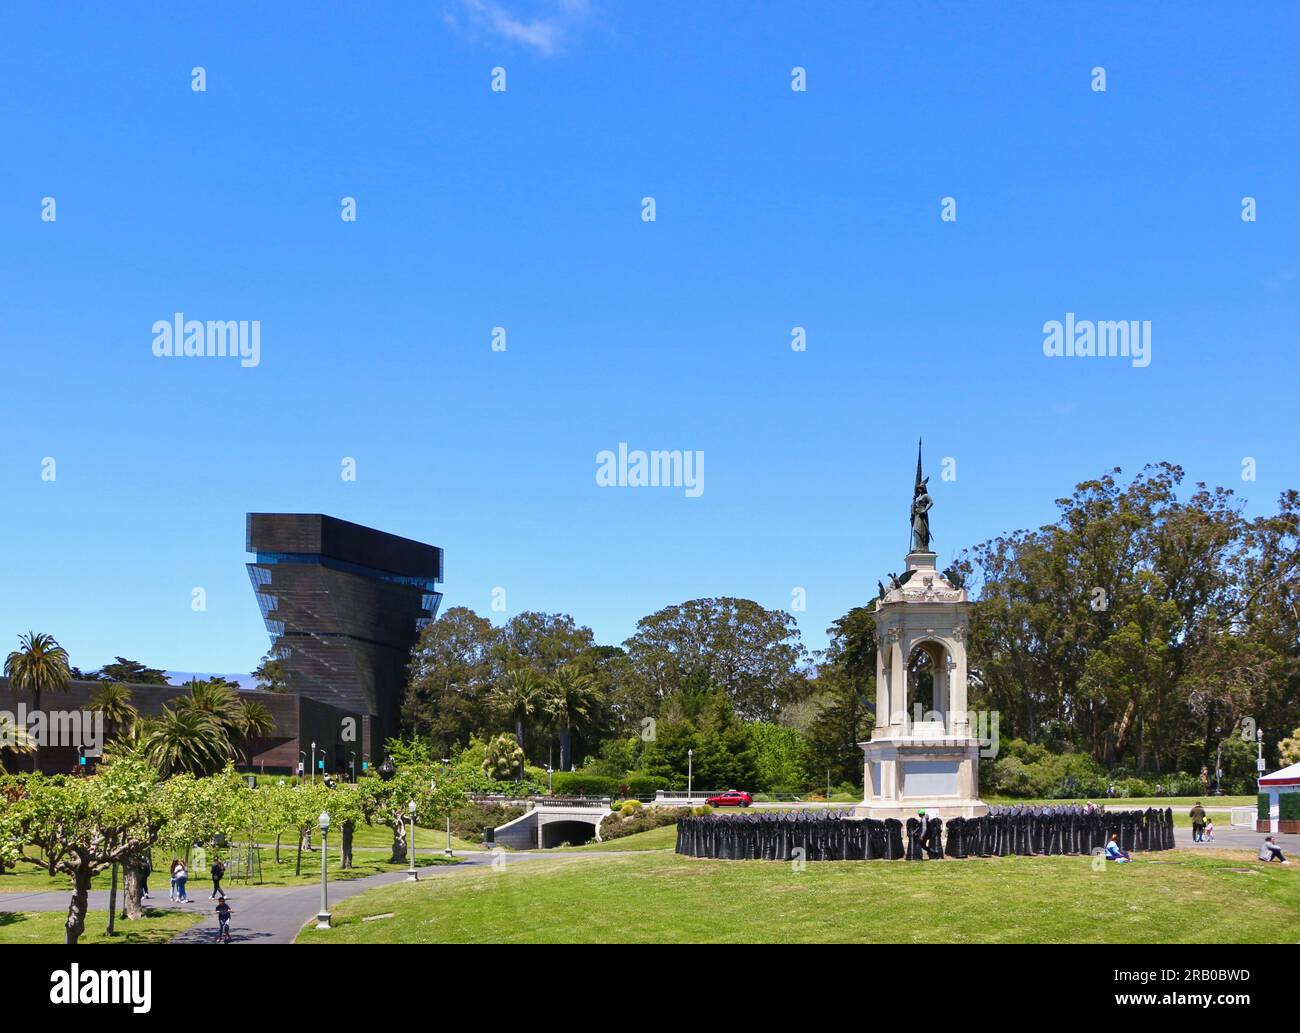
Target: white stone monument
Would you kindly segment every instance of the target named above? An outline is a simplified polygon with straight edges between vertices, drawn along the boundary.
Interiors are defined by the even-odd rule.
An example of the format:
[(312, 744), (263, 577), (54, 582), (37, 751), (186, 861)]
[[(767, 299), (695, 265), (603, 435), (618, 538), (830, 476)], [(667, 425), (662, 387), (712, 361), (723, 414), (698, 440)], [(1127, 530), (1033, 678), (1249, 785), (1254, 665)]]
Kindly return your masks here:
[(857, 817), (908, 819), (924, 809), (928, 818), (977, 817), (988, 813), (988, 807), (978, 799), (979, 738), (975, 734), (967, 708), (967, 615), (970, 605), (963, 587), (953, 584), (935, 568), (936, 553), (930, 551), (928, 478), (922, 478), (920, 446), (912, 511), (912, 548), (906, 558), (906, 570), (883, 587), (873, 614), (877, 634), (876, 721), (870, 741), (859, 743), (864, 753), (864, 801), (854, 810)]

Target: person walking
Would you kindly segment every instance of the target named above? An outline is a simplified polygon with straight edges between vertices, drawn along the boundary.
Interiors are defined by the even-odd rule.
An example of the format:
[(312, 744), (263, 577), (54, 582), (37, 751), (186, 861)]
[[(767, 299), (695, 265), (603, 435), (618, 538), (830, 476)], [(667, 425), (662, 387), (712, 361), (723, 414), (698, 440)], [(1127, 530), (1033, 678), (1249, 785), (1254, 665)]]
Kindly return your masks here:
[(170, 878), (169, 899), (173, 901), (177, 900), (177, 870), (180, 865), (179, 859), (173, 858), (170, 867)]
[(210, 872), (213, 884), (213, 888), (209, 899), (214, 899), (222, 897), (221, 880), (224, 876), (227, 867), (218, 859), (214, 859), (210, 867)]
[(1202, 842), (1204, 829), (1206, 820), (1206, 813), (1200, 801), (1197, 801), (1193, 808), (1188, 812), (1192, 820), (1193, 842)]
[(188, 877), (188, 872), (186, 864), (183, 860), (177, 860), (174, 874), (177, 894), (176, 898), (178, 902), (189, 903), (186, 888)]
[(1207, 817), (1206, 825), (1202, 835), (1202, 842), (1212, 842), (1214, 838), (1213, 833), (1213, 823), (1212, 818)]
[(148, 879), (152, 869), (151, 859), (149, 850), (145, 850), (140, 859), (139, 875), (139, 879), (141, 894), (141, 899), (145, 900), (150, 899), (150, 895), (148, 885)]

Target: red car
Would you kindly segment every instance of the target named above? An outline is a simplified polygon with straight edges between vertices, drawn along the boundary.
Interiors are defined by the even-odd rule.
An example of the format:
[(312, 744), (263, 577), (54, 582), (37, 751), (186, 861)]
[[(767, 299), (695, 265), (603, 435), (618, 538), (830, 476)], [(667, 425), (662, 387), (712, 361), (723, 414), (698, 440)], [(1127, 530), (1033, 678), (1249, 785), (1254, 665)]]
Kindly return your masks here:
[(746, 807), (752, 805), (752, 796), (747, 792), (735, 790), (729, 790), (706, 799), (706, 803), (713, 807), (734, 806)]

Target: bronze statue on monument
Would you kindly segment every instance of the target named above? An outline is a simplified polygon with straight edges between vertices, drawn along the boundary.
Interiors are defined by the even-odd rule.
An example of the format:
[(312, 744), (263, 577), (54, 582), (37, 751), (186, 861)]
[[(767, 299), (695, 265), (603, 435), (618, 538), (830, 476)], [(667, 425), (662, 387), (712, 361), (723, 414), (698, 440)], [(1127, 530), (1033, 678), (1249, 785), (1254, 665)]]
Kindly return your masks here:
[(928, 477), (922, 476), (921, 441), (918, 439), (918, 453), (914, 494), (911, 506), (911, 552), (929, 552), (931, 539), (928, 513), (934, 503), (928, 492)]

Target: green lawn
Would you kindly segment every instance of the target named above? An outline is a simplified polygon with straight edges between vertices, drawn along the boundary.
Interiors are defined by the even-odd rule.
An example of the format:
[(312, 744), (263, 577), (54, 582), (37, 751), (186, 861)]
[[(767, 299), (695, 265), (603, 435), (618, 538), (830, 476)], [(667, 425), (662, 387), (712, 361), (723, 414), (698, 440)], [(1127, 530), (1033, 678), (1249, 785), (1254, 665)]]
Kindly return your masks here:
[[(107, 912), (89, 911), (86, 917), (85, 932), (78, 943), (110, 943), (115, 944), (164, 943), (204, 918), (202, 914), (191, 912), (169, 912), (146, 910), (144, 918), (136, 921), (118, 920), (115, 924), (115, 934), (112, 938), (105, 935)], [(6, 912), (0, 911), (0, 944), (63, 944), (65, 912)]]
[(591, 842), (582, 846), (567, 849), (586, 852), (630, 851), (676, 849), (676, 823), (600, 843)]
[(302, 931), (298, 943), (401, 942), (1086, 942), (1090, 943), (1295, 942), (1300, 939), (1300, 868), (1260, 865), (1237, 853), (1176, 851), (1144, 856), (1130, 865), (1108, 865), (1097, 872), (1086, 857), (1017, 857), (943, 862), (814, 862), (798, 873), (789, 863), (693, 860), (672, 853), (562, 858), (462, 873), (454, 877), (382, 887), (341, 902), (334, 910), (336, 928), (329, 932)]

